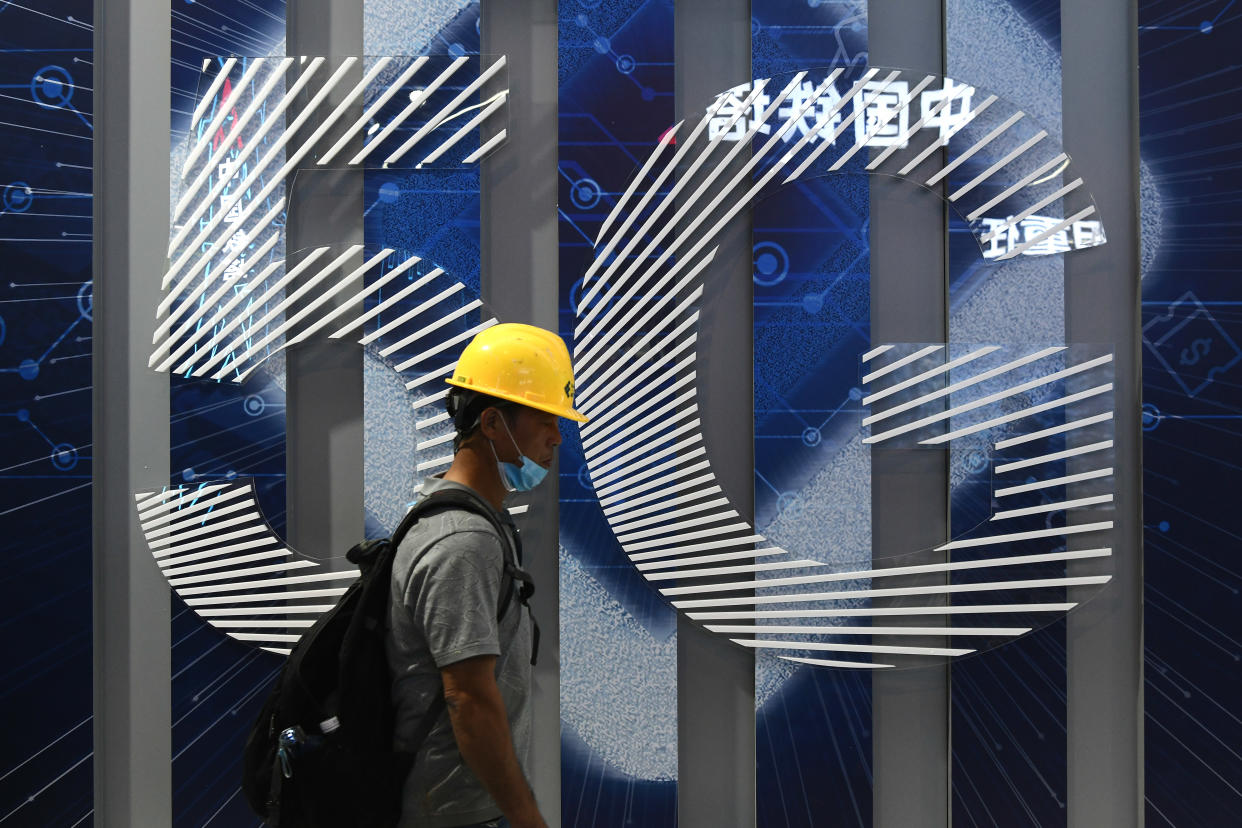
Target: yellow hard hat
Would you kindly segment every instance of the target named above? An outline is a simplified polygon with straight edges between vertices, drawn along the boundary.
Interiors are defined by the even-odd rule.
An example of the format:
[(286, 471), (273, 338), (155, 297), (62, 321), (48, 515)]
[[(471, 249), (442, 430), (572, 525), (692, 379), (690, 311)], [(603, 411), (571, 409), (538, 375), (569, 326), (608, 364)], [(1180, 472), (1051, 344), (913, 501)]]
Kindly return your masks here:
[(574, 386), (571, 358), (564, 341), (556, 334), (534, 326), (515, 323), (501, 323), (493, 326), (477, 334), (464, 350), (448, 384), (558, 415), (580, 422), (588, 419), (573, 408)]

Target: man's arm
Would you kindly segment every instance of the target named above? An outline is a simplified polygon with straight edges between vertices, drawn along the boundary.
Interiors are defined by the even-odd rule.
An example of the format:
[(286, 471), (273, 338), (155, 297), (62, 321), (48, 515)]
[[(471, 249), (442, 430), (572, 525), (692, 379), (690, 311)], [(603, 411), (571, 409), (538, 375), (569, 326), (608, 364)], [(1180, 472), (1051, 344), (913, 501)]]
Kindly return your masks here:
[(532, 792), (523, 774), (514, 750), (504, 703), (495, 679), (496, 656), (484, 656), (465, 659), (441, 669), (447, 707), (459, 751), (514, 828), (546, 828), (546, 824), (539, 812)]

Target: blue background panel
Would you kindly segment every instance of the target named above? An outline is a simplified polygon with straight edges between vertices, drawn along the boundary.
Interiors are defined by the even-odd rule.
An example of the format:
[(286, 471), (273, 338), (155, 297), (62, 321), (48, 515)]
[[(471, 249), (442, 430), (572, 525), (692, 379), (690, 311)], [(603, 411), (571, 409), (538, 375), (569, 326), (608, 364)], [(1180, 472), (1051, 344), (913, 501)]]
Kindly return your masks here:
[[(803, 179), (774, 191), (753, 207), (753, 280), (755, 529), (795, 555), (849, 569), (869, 556), (869, 525), (822, 526), (819, 509), (806, 507), (831, 497), (822, 487), (842, 474), (864, 480), (870, 469), (847, 458), (866, 458), (854, 449), (860, 436), (859, 355), (870, 347), (869, 181), (862, 171), (866, 154), (859, 154), (838, 174)], [(862, 672), (798, 667), (762, 652), (756, 658), (757, 820), (765, 828), (871, 825), (872, 806), (870, 677)], [(792, 71), (810, 70), (807, 81), (817, 86), (832, 68), (846, 69), (835, 88), (844, 92), (854, 80), (850, 68), (867, 64), (866, 2), (829, 3), (755, 0), (752, 4), (752, 78), (772, 78), (770, 89), (783, 90)]]
[(91, 278), (92, 98), (92, 4), (81, 0), (51, 0), (38, 4), (0, 2), (0, 235), (0, 531), (4, 574), (0, 579), (0, 651), (5, 655), (0, 674), (0, 730), (0, 825), (65, 826), (89, 824), (92, 807), (91, 380), (92, 293)]
[[(676, 824), (676, 641), (674, 611), (636, 574), (610, 533), (592, 489), (576, 427), (570, 428), (560, 449), (561, 604), (562, 824), (566, 826), (670, 826)], [(594, 258), (593, 238), (637, 170), (673, 122), (673, 6), (666, 0), (588, 0), (558, 4), (560, 332), (572, 349), (576, 302), (581, 295), (581, 279)]]
[[(1003, 647), (955, 663), (952, 670), (952, 811), (954, 823), (1057, 826), (1066, 824), (1066, 712), (1065, 621), (1030, 617), (1022, 621), (1048, 625)], [(1048, 0), (1014, 0), (1004, 3), (952, 0), (947, 5), (947, 69), (953, 78), (988, 89), (1021, 110), (1059, 141), (1061, 132), (1060, 6)], [(1042, 344), (1060, 344), (1064, 337), (1063, 260), (1061, 256), (1022, 257), (1011, 263), (987, 262), (961, 217), (951, 211), (949, 257), (951, 340), (961, 328), (995, 330), (996, 342), (1030, 343), (1027, 352)], [(973, 471), (982, 459), (984, 467), (954, 487), (951, 510), (952, 535), (956, 537), (991, 516), (990, 473), (984, 457), (969, 457), (957, 448), (952, 463)], [(1020, 320), (1011, 319), (1006, 299), (1023, 309)], [(978, 171), (963, 171), (950, 186), (959, 186)], [(985, 288), (1003, 283), (1003, 297)], [(1050, 551), (1045, 545), (1030, 547), (1029, 552)]]
[(1143, 192), (1143, 409), (1145, 600), (1146, 817), (1148, 826), (1219, 826), (1233, 823), (1242, 805), (1242, 727), (1236, 700), (1242, 696), (1242, 605), (1239, 598), (1242, 576), (1236, 552), (1242, 532), (1234, 485), (1242, 462), (1242, 296), (1236, 228), (1242, 220), (1242, 174), (1237, 148), (1242, 142), (1242, 120), (1224, 101), (1235, 97), (1240, 75), (1236, 58), (1242, 39), (1242, 8), (1226, 0), (1191, 6), (1146, 1), (1139, 4), (1140, 152), (1150, 180)]

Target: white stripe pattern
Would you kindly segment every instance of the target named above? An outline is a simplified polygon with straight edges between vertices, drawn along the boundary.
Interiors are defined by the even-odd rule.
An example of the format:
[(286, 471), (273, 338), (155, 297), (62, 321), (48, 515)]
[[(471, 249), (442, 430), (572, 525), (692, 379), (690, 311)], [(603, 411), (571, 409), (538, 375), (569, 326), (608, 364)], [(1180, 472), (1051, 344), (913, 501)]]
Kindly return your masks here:
[[(494, 136), (482, 147), (457, 150), (466, 135), (504, 121), (509, 92), (502, 87), (481, 104), (475, 102), (488, 83), (505, 87), (505, 57), (490, 62), (468, 57), (379, 58), (330, 111), (324, 105), (332, 91), (359, 65), (357, 56), (333, 61), (333, 72), (325, 71), (325, 57), (227, 59), (213, 75), (192, 119), (195, 137), (182, 168), (183, 187), (176, 204), (168, 254), (171, 264), (165, 274), (150, 364), (157, 370), (241, 381), (284, 347), (305, 340), (332, 323), (358, 328), (383, 311), (375, 309), (364, 319), (344, 317), (381, 287), (368, 273), (375, 259), (361, 272), (317, 273), (311, 289), (286, 298), (283, 287), (296, 285), (279, 271), (308, 264), (329, 250), (284, 253), (284, 199), (276, 188), (301, 170), (332, 165), (362, 169), (367, 164), (391, 165), (420, 140), (431, 146), (426, 163), (452, 157), (451, 164), (473, 164), (504, 141)], [(387, 124), (347, 161), (338, 154), (370, 123), (383, 116)], [(419, 262), (416, 256), (383, 265), (387, 281)], [(283, 313), (296, 301), (302, 302), (300, 315), (282, 322)], [(348, 289), (354, 298), (332, 307), (332, 294)], [(286, 124), (285, 111), (298, 100), (310, 98)], [(307, 136), (301, 132), (313, 119), (315, 128)], [(348, 267), (338, 258), (331, 268)], [(394, 255), (387, 249), (379, 259)]]
[[(254, 485), (244, 481), (195, 487), (187, 486), (135, 494), (135, 503), (149, 548), (173, 591), (205, 621), (231, 638), (260, 646), (267, 644), (294, 644), (358, 577), (358, 569), (331, 569), (286, 547), (266, 523), (255, 498)], [(240, 533), (232, 528), (245, 523), (241, 533), (253, 539), (243, 543), (229, 543)], [(170, 550), (198, 548), (199, 552), (171, 558)], [(286, 655), (289, 647), (263, 647)], [(513, 508), (511, 514), (523, 513), (524, 508)]]
[[(315, 336), (351, 340), (400, 362), (396, 371), (415, 370), (403, 379), (413, 408), (440, 407), (462, 346), (472, 334), (496, 323), (470, 291), (439, 268), (389, 248), (368, 251), (359, 245), (284, 251), (284, 199), (276, 187), (297, 172), (317, 167), (377, 164), (404, 140), (404, 151), (425, 139), (430, 156), (423, 163), (473, 164), (504, 142), (508, 90), (492, 91), (485, 102), (474, 104), (486, 82), (504, 87), (505, 58), (471, 72), (472, 58), (379, 58), (331, 109), (322, 105), (358, 64), (359, 57), (341, 59), (325, 80), (324, 58), (224, 62), (208, 90), (216, 97), (236, 69), (248, 73), (242, 83), (234, 74), (224, 105), (215, 97), (201, 102), (195, 119), (200, 137), (184, 168), (185, 186), (175, 209), (169, 253), (150, 361), (155, 369), (241, 382), (281, 350)], [(267, 525), (248, 483), (227, 483), (138, 494), (135, 502), (153, 557), (178, 595), (203, 618), (229, 636), (282, 655), (358, 576), (356, 570), (333, 570), (286, 547)], [(426, 472), (447, 464), (452, 431), (445, 414), (419, 414), (415, 467)], [(338, 155), (375, 116), (388, 122), (349, 162)], [(476, 130), (495, 133), (475, 149), (462, 139)], [(310, 99), (288, 124), (282, 116), (295, 99)], [(437, 73), (430, 84), (418, 74), (429, 69)]]
[[(884, 93), (914, 107), (935, 78), (887, 72), (880, 78), (870, 69), (830, 106), (824, 100), (839, 71), (792, 107), (782, 103), (805, 75), (801, 73), (761, 111), (753, 104), (769, 83), (761, 81), (737, 90), (727, 118), (718, 99), (669, 154), (669, 143), (686, 125), (679, 123), (664, 134), (597, 232), (595, 259), (585, 273), (574, 326), (578, 408), (591, 419), (579, 431), (592, 485), (622, 554), (665, 596), (718, 593), (720, 597), (672, 601), (679, 610), (745, 604), (749, 609), (725, 613), (687, 612), (694, 620), (737, 620), (737, 626), (714, 625), (717, 633), (781, 634), (782, 639), (732, 639), (745, 647), (806, 651), (808, 656), (780, 656), (801, 663), (863, 669), (889, 669), (869, 656), (956, 657), (974, 650), (907, 643), (841, 644), (809, 638), (838, 635), (1014, 637), (1030, 630), (1030, 624), (988, 623), (966, 627), (760, 627), (753, 622), (762, 617), (808, 618), (856, 615), (1014, 615), (1068, 611), (1078, 602), (1059, 600), (1066, 587), (1100, 587), (1109, 575), (1066, 576), (1066, 562), (1112, 555), (1106, 540), (1111, 521), (1052, 528), (1041, 523), (1049, 512), (1098, 507), (1108, 502), (1098, 497), (1066, 499), (1055, 509), (1011, 514), (1012, 519), (1038, 514), (1041, 528), (988, 536), (976, 530), (949, 540), (943, 548), (972, 550), (947, 563), (832, 572), (824, 565), (775, 547), (734, 509), (716, 481), (702, 436), (695, 389), (698, 310), (719, 232), (781, 175), (786, 181), (843, 167), (860, 149), (875, 144), (899, 106), (882, 109), (856, 132), (852, 122)], [(880, 344), (861, 356), (867, 372), (864, 405), (907, 392), (875, 420), (917, 409), (952, 395), (952, 402), (897, 427), (917, 441), (940, 422), (1008, 403), (1024, 392), (1037, 400), (1028, 413), (989, 424), (992, 429), (1057, 408), (1096, 402), (1109, 384), (1046, 403), (1052, 384), (1106, 370), (1111, 355), (1042, 369), (1036, 363), (1068, 349), (1049, 348), (996, 364), (997, 346), (980, 347), (930, 369), (918, 361), (949, 352), (945, 345), (907, 346)], [(1031, 169), (1031, 154), (1054, 143), (991, 95), (973, 108), (960, 84), (912, 127), (897, 131), (903, 144), (948, 108), (962, 113), (943, 141), (968, 123), (980, 134), (952, 146), (940, 170), (919, 170), (919, 184), (935, 185), (957, 172), (965, 177), (953, 183), (956, 207), (966, 213), (982, 204), (1018, 211), (1048, 189)], [(1042, 448), (1012, 461), (1009, 470), (1094, 456), (1112, 446)], [(785, 151), (786, 132), (809, 111), (817, 113), (814, 125)], [(988, 604), (945, 605), (945, 597), (996, 592), (1001, 599)], [(1093, 549), (1059, 549), (1055, 543), (1089, 531), (1099, 544)], [(902, 597), (909, 607), (864, 609), (856, 606), (871, 597)], [(982, 384), (1021, 367), (1025, 373), (1001, 392)], [(895, 150), (886, 142), (866, 167), (882, 171)], [(745, 161), (733, 158), (763, 130), (769, 133)], [(906, 176), (943, 143), (938, 139), (898, 175)], [(816, 658), (824, 650), (859, 653), (860, 660)], [(1038, 174), (1066, 160), (1055, 146), (1052, 161), (1035, 161)], [(808, 591), (819, 582), (840, 582), (842, 590), (829, 593)], [(745, 136), (730, 150), (720, 140), (730, 130)], [(796, 610), (759, 610), (767, 603), (797, 603)], [(976, 571), (993, 573), (993, 581), (959, 580)], [(1019, 184), (1000, 180), (1021, 165)], [(946, 579), (942, 584), (902, 580), (930, 576)], [(897, 578), (884, 588), (870, 588), (876, 578)], [(848, 131), (861, 135), (861, 140), (835, 142)], [(781, 105), (783, 122), (767, 126)], [(689, 169), (666, 186), (673, 169)], [(1031, 599), (1051, 590), (1053, 600)], [(1030, 551), (1041, 542), (1052, 551)], [(764, 159), (778, 145), (783, 154)]]
[[(339, 596), (357, 575), (357, 570), (329, 571), (322, 564), (296, 555), (281, 542), (262, 517), (251, 483), (243, 482), (198, 488), (181, 486), (152, 496), (136, 495), (136, 504), (145, 518), (142, 531), (172, 589), (209, 623), (232, 638), (253, 643), (296, 643), (299, 629), (310, 627), (315, 617), (332, 606), (322, 598)], [(247, 524), (243, 531), (254, 539), (244, 544), (229, 544), (239, 523)], [(166, 554), (170, 549), (198, 547), (196, 554), (173, 558)], [(199, 563), (184, 565), (189, 558), (197, 558)], [(269, 606), (246, 606), (251, 603)]]

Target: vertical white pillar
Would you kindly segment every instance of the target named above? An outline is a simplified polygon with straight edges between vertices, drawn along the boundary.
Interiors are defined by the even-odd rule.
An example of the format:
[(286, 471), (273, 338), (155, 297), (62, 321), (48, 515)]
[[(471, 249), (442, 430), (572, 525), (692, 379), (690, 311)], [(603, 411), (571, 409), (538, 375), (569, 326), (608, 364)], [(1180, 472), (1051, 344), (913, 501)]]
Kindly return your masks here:
[[(872, 675), (873, 825), (877, 828), (942, 828), (950, 822), (950, 667), (946, 664), (883, 672)], [(923, 343), (948, 342), (947, 213), (943, 196), (885, 176), (872, 176), (870, 189), (871, 333), (873, 345), (896, 342)], [(872, 448), (872, 546), (876, 567), (888, 566), (887, 557), (902, 554), (901, 564), (941, 563), (948, 553), (928, 551), (909, 555), (914, 550), (931, 550), (949, 538), (948, 449)], [(893, 66), (942, 75), (945, 61), (944, 9), (941, 0), (871, 0), (868, 10), (869, 63), (876, 67)], [(944, 583), (944, 575), (885, 578), (885, 587)], [(944, 158), (935, 152), (924, 164), (933, 171)], [(932, 639), (926, 645), (944, 645)]]
[[(1137, 6), (1135, 0), (1063, 0), (1061, 7), (1063, 76), (1064, 148), (1084, 174), (1107, 233), (1107, 244), (1065, 256), (1065, 302), (1067, 342), (1110, 345), (1114, 354), (1115, 502), (1111, 583), (1087, 603), (1073, 611), (1067, 619), (1067, 691), (1068, 825), (1072, 828), (1135, 828), (1144, 822), (1142, 480), (1140, 314)], [(1067, 198), (1066, 216), (1086, 205)], [(1090, 565), (1075, 566), (1070, 574), (1094, 574)]]
[[(677, 630), (678, 716), (678, 823), (687, 826), (755, 826), (756, 820), (755, 660), (753, 652), (734, 645), (725, 637), (711, 633), (679, 614)], [(713, 470), (730, 501), (744, 519), (754, 520), (753, 410), (753, 321), (751, 220), (749, 210), (729, 223), (716, 239), (721, 248), (706, 276), (707, 287), (700, 325), (698, 377), (699, 405), (704, 414), (704, 443), (710, 447)], [(751, 79), (751, 17), (749, 0), (678, 0), (675, 6), (675, 94), (677, 118), (695, 124), (718, 92)], [(749, 158), (740, 153), (733, 169), (740, 169)]]
[[(326, 331), (287, 351), (286, 493), (288, 538), (295, 550), (320, 558), (341, 555), (364, 535), (364, 432), (362, 352), (355, 345), (328, 340)], [(286, 250), (291, 254), (317, 246), (332, 245), (337, 250), (363, 241), (363, 177), (359, 169), (321, 169), (300, 171), (287, 182)], [(330, 57), (323, 73), (333, 72), (343, 58), (363, 54), (363, 0), (291, 0), (287, 7), (287, 54)], [(361, 76), (361, 67), (336, 86), (324, 107), (338, 104)], [(341, 118), (336, 129), (321, 141), (320, 146), (332, 146), (337, 135), (361, 114), (360, 104), (356, 116)], [(360, 255), (342, 265), (341, 273), (359, 266), (364, 258)], [(341, 154), (342, 159), (352, 157), (350, 150)]]
[[(483, 0), (481, 7), (481, 52), (486, 63), (505, 55), (508, 68), (482, 93), (486, 98), (506, 87), (510, 90), (506, 143), (482, 161), (480, 227), (481, 280), (483, 299), (501, 321), (530, 323), (553, 331), (558, 329), (558, 289), (557, 143), (558, 139), (557, 15), (556, 0)], [(524, 498), (531, 509), (518, 519), (528, 568), (538, 586), (531, 605), (541, 628), (539, 662), (534, 669), (532, 705), (534, 731), (529, 779), (544, 817), (552, 826), (560, 822), (560, 759), (558, 491), (555, 477)]]
[(169, 590), (148, 549), (136, 516), (134, 492), (158, 490), (169, 483), (168, 377), (146, 367), (168, 240), (168, 160), (171, 20), (168, 3), (157, 0), (95, 0), (94, 70), (93, 229), (94, 240), (93, 409), (94, 825), (109, 828), (171, 824), (171, 660)]

